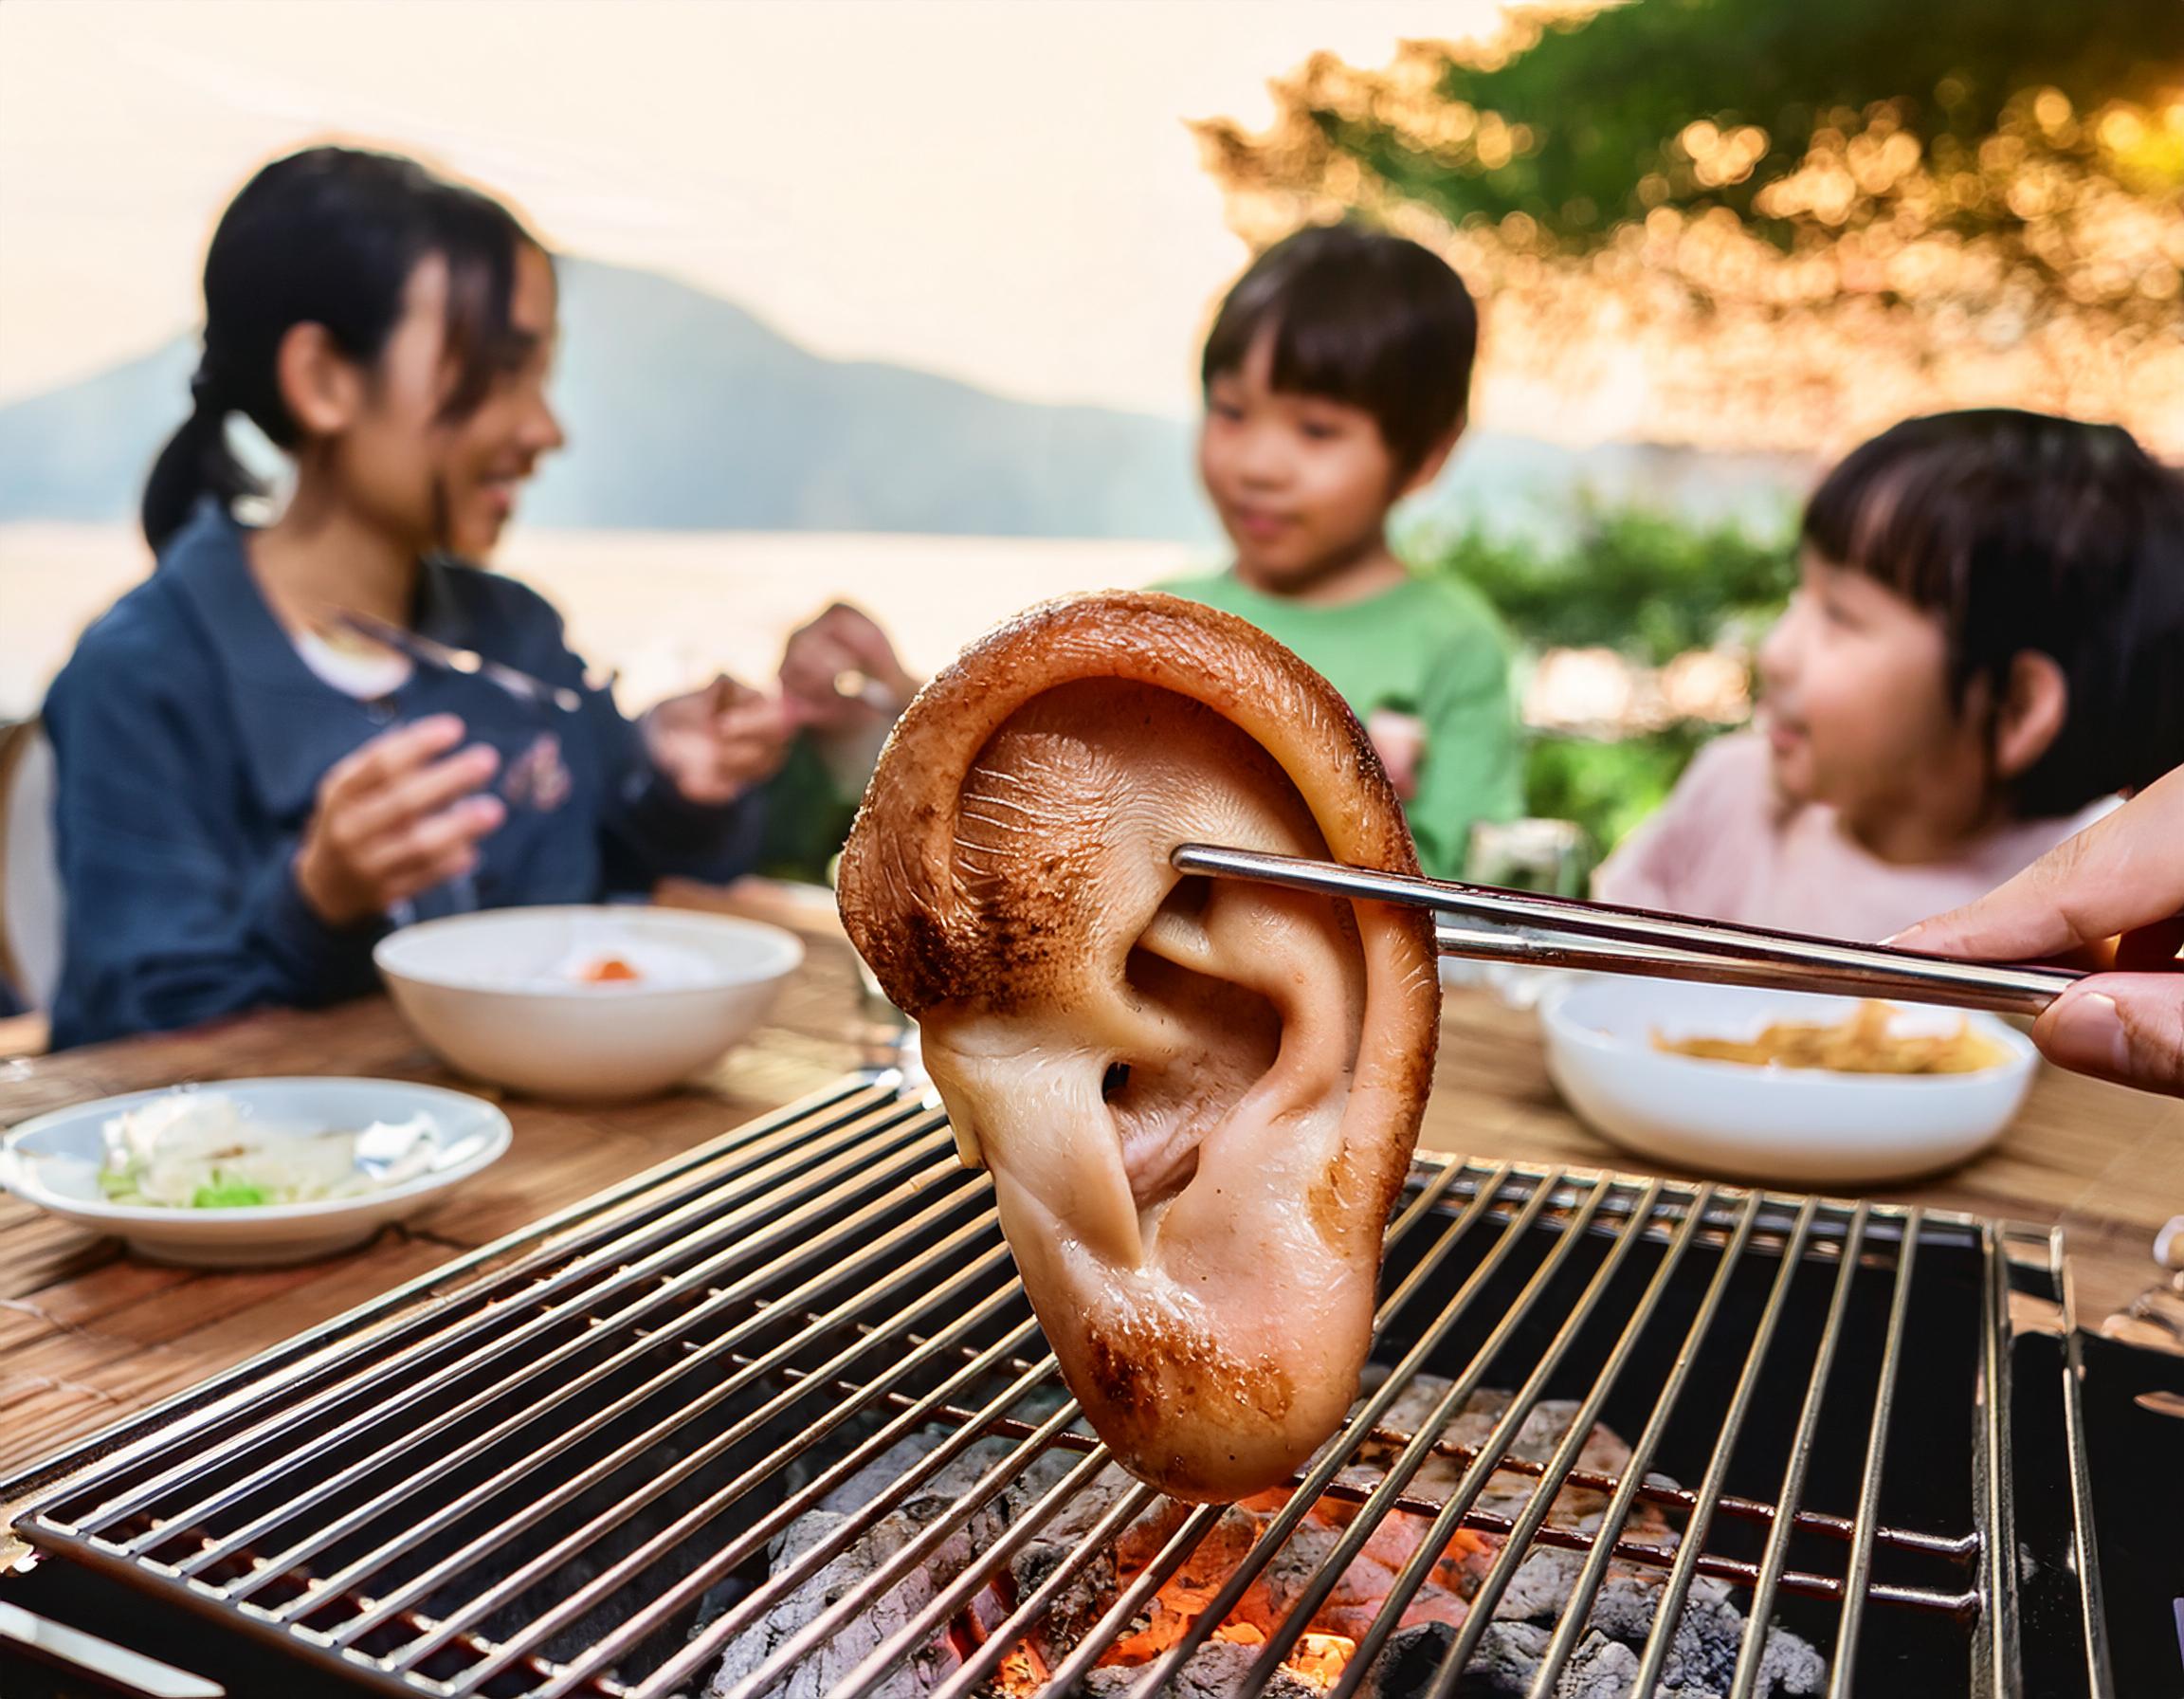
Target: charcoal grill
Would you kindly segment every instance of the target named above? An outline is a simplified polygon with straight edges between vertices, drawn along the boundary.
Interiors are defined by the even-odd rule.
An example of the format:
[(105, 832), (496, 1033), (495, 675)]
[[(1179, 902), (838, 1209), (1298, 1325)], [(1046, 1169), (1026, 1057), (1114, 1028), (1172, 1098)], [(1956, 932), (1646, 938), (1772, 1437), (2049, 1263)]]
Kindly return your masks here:
[[(926, 1587), (833, 1690), (860, 1693), (946, 1635), (957, 1650), (932, 1690), (950, 1698), (994, 1690), (1036, 1627), (1155, 1495), (1138, 1487), (1088, 1525), (1036, 1587), (1006, 1587), (1005, 1565), (1108, 1466), (1067, 1398), (1016, 1282), (984, 1177), (960, 1168), (942, 1112), (887, 1074), (868, 1075), (769, 1117), (264, 1355), (0, 1487), (17, 1544), (0, 1601), (118, 1640), (241, 1692), (648, 1697), (699, 1691), (722, 1647), (797, 1583), (768, 1544), (822, 1496), (908, 1434), (938, 1434), (926, 1459), (828, 1537), (838, 1550), (978, 1442), (998, 1458), (862, 1585), (780, 1644), (737, 1693), (768, 1692), (900, 1583), (1036, 1459), (1068, 1465), (961, 1574)], [(1934, 1211), (1459, 1159), (1421, 1158), (1390, 1229), (1372, 1392), (1187, 1634), (1132, 1679), (1150, 1694), (1182, 1668), (1323, 1493), (1343, 1500), (1349, 1534), (1250, 1665), (1245, 1691), (1273, 1679), (1348, 1556), (1385, 1516), (1431, 1518), (1429, 1554), (1462, 1525), (1502, 1542), (1467, 1621), (1416, 1690), (1453, 1692), (1520, 1557), (1544, 1544), (1585, 1554), (1532, 1690), (1552, 1694), (1612, 1565), (1657, 1572), (1659, 1606), (1634, 1690), (1652, 1690), (1694, 1587), (1733, 1586), (1748, 1617), (1733, 1691), (1754, 1693), (1768, 1634), (1795, 1632), (1827, 1656), (1830, 1693), (2148, 1696), (2184, 1691), (2175, 1629), (2184, 1430), (2144, 1388), (2184, 1389), (2178, 1362), (2080, 1334), (2056, 1234)], [(1060, 1692), (1105, 1656), (1221, 1514), (1199, 1507), (1044, 1676)], [(1451, 1452), (1437, 1420), (1392, 1434), (1386, 1416), (1418, 1375), (1447, 1383), (1444, 1408), (1488, 1385), (1510, 1396), (1491, 1436), (1456, 1455), (1453, 1490), (1419, 1492), (1420, 1468)], [(1367, 1691), (1420, 1563), (1410, 1564), (1332, 1691)], [(1544, 1399), (1578, 1407), (1550, 1457), (1511, 1461), (1506, 1442)], [(1604, 1480), (1577, 1469), (1579, 1442), (1596, 1420), (1629, 1440), (1629, 1467)], [(1608, 1496), (1598, 1527), (1556, 1520), (1557, 1493), (1579, 1485)], [(1481, 1503), (1489, 1480), (1519, 1471), (1537, 1488), (1514, 1517)], [(1633, 1531), (1641, 1506), (1682, 1531), (1666, 1541)]]

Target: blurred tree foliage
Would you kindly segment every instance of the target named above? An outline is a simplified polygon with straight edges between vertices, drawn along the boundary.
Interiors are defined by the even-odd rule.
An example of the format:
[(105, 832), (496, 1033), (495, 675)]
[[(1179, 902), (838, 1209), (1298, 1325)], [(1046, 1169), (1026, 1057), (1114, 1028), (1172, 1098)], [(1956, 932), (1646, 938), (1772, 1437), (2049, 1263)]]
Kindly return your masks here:
[[(1662, 667), (1688, 649), (1749, 647), (1780, 611), (1797, 577), (1797, 541), (1793, 518), (1773, 533), (1755, 533), (1737, 523), (1699, 524), (1646, 508), (1587, 505), (1563, 541), (1548, 542), (1475, 524), (1411, 533), (1401, 551), (1420, 573), (1459, 575), (1489, 598), (1530, 657), (1555, 648), (1608, 647), (1647, 667)], [(1696, 749), (1722, 727), (1687, 720), (1613, 739), (1538, 731), (1529, 734), (1526, 765), (1526, 809), (1532, 814), (1577, 821), (1604, 851), (1660, 806)]]
[(1698, 526), (1671, 515), (1645, 509), (1586, 506), (1567, 540), (1548, 545), (1476, 526), (1409, 539), (1404, 552), (1420, 571), (1459, 575), (1490, 599), (1527, 649), (1602, 647), (1615, 649), (1647, 665), (1660, 667), (1688, 649), (1712, 648), (1738, 623), (1761, 627), (1778, 612), (1796, 578), (1796, 544), (1793, 526), (1773, 535), (1755, 535), (1735, 522)]
[[(1221, 119), (1199, 126), (1204, 152), (1247, 240), (1270, 240), (1301, 220), (1360, 210), (1442, 246), (1488, 302), (1488, 372), (1572, 387), (1621, 375), (1656, 439), (1831, 448), (1909, 412), (1999, 400), (2120, 418), (2169, 451), (2184, 450), (2184, 10), (2178, 0), (2106, 0), (2092, 9), (2039, 0), (1640, 0), (1603, 10), (1515, 13), (1503, 37), (1483, 45), (1410, 43), (1387, 69), (1360, 69), (1321, 54), (1276, 87), (1278, 119), (1262, 134)], [(1643, 356), (1644, 382), (1629, 384), (1632, 351)]]
[(1720, 728), (1686, 722), (1615, 740), (1555, 734), (1537, 735), (1528, 746), (1525, 777), (1527, 813), (1536, 816), (1575, 821), (1585, 829), (1595, 850), (1603, 854), (1661, 806), (1694, 753)]

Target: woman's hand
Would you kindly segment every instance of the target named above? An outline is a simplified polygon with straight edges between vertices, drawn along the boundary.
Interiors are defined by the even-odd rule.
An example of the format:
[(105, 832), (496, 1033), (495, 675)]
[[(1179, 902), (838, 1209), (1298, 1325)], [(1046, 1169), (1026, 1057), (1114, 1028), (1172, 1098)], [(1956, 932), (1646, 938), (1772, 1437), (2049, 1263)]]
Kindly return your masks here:
[(476, 794), (494, 775), (500, 758), (492, 747), (478, 743), (448, 756), (464, 735), (464, 722), (452, 715), (435, 715), (391, 730), (374, 738), (330, 769), (322, 781), (294, 865), (297, 884), (307, 904), (331, 926), (351, 925), (476, 868), (479, 842), (503, 823), (506, 806), (494, 795)]
[[(787, 643), (779, 673), (782, 695), (798, 727), (808, 727), (823, 736), (859, 732), (890, 723), (919, 687), (903, 668), (883, 630), (864, 613), (846, 604), (836, 603), (792, 633)], [(864, 682), (864, 692), (841, 688), (855, 678)]]
[(723, 806), (772, 776), (783, 761), (793, 727), (784, 703), (722, 675), (702, 689), (662, 702), (645, 715), (641, 723), (650, 758), (687, 801), (702, 806)]
[(2097, 969), (2096, 976), (2070, 989), (2038, 1018), (2031, 1034), (2050, 1060), (2077, 1071), (2184, 1096), (2184, 978), (2176, 956), (2184, 936), (2184, 773), (2180, 768), (2071, 839), (1984, 899), (1909, 929), (1889, 941), (1909, 948), (1981, 959), (2072, 958)]

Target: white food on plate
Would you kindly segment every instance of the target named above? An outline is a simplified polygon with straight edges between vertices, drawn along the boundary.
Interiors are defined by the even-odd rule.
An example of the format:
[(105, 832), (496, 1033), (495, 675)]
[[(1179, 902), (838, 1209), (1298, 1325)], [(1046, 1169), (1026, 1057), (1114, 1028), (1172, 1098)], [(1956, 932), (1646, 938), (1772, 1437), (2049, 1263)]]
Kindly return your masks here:
[[(218, 1092), (178, 1091), (118, 1114), (102, 1126), (107, 1154), (98, 1178), (102, 1195), (117, 1203), (185, 1208), (251, 1207), (355, 1197), (413, 1178), (431, 1165), (430, 1118), (421, 1115), (402, 1124), (376, 1123), (365, 1129), (307, 1129), (257, 1121), (233, 1097)], [(383, 1164), (369, 1172), (357, 1164), (359, 1145), (370, 1148)]]

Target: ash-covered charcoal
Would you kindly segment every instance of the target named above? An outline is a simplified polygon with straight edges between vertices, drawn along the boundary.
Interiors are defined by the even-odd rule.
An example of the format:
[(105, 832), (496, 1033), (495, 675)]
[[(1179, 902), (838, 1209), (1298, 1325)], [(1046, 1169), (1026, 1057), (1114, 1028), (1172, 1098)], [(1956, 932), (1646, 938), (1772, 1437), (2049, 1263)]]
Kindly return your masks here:
[[(1587, 1629), (1556, 1683), (1556, 1699), (1635, 1699), (1634, 1684), (1659, 1593), (1659, 1582), (1621, 1579), (1607, 1583)], [(1745, 1617), (1724, 1590), (1711, 1595), (1702, 1577), (1688, 1602), (1653, 1699), (1721, 1699), (1729, 1690)], [(1551, 1639), (1554, 1622), (1497, 1618), (1484, 1632), (1468, 1666), (1465, 1692), (1500, 1698), (1528, 1693)], [(1375, 1699), (1406, 1699), (1429, 1690), (1458, 1637), (1455, 1626), (1437, 1622), (1400, 1629), (1376, 1661), (1368, 1691)], [(1825, 1690), (1827, 1663), (1809, 1643), (1777, 1628), (1768, 1638), (1758, 1690), (1776, 1699), (1805, 1699)]]
[[(985, 1440), (973, 1444), (727, 1645), (704, 1690), (707, 1695), (724, 1694), (766, 1663), (781, 1645), (844, 1597), (864, 1592), (877, 1570), (949, 1511), (981, 1475), (1016, 1448), (1011, 1441)], [(1049, 1451), (1028, 1465), (1008, 1492), (997, 1494), (945, 1537), (919, 1566), (885, 1592), (871, 1598), (827, 1640), (801, 1660), (775, 1692), (789, 1699), (818, 1699), (930, 1604), (933, 1598), (1001, 1537), (1020, 1507), (1036, 1499), (1073, 1467), (1074, 1455)], [(819, 1544), (884, 1491), (946, 1435), (931, 1432), (903, 1440), (791, 1525), (770, 1552), (775, 1574)], [(864, 1691), (873, 1699), (917, 1699), (961, 1664), (943, 1631)]]
[[(1673, 1699), (1704, 1699), (1729, 1691), (1748, 1618), (1734, 1590), (1717, 1579), (1702, 1577), (1695, 1579), (1676, 1626), (1673, 1645), (1663, 1671), (1664, 1694)], [(1606, 1582), (1588, 1620), (1588, 1635), (1577, 1650), (1580, 1657), (1598, 1641), (1640, 1649), (1652, 1630), (1662, 1584), (1655, 1578), (1622, 1577)], [(1783, 1699), (1819, 1693), (1827, 1683), (1827, 1661), (1803, 1638), (1776, 1627), (1768, 1636), (1761, 1662), (1760, 1691)]]
[[(1138, 1484), (1118, 1466), (1110, 1465), (1077, 1490), (1008, 1562), (1009, 1577), (1017, 1601), (1031, 1596), (1074, 1551), (1094, 1526)], [(1048, 1663), (1058, 1662), (1088, 1632), (1119, 1593), (1116, 1541), (1110, 1538), (1063, 1588), (1030, 1635), (1034, 1647)], [(1035, 1501), (1044, 1488), (1029, 1490), (1012, 1482), (1004, 1491), (1011, 1523)], [(990, 1629), (996, 1625), (1002, 1613), (997, 1611), (980, 1626)], [(1048, 1484), (1065, 1471), (1057, 1469), (1046, 1479)]]
[[(1369, 1439), (1337, 1480), (1369, 1491), (1394, 1462), (1401, 1449), (1394, 1437), (1414, 1435), (1428, 1421), (1451, 1383), (1438, 1377), (1419, 1376), (1404, 1388), (1378, 1426), (1389, 1437)], [(1506, 1451), (1510, 1456), (1542, 1466), (1552, 1457), (1580, 1408), (1574, 1400), (1548, 1399), (1535, 1405)], [(1509, 1407), (1512, 1395), (1497, 1388), (1474, 1392), (1440, 1432), (1439, 1445), (1474, 1452), (1483, 1447)], [(1629, 1466), (1630, 1450), (1611, 1430), (1596, 1422), (1580, 1449), (1574, 1470), (1617, 1477)], [(1524, 1509), (1537, 1484), (1534, 1476), (1500, 1470), (1492, 1475), (1477, 1500), (1477, 1508), (1514, 1519)], [(1470, 1461), (1443, 1448), (1426, 1460), (1408, 1489), (1413, 1495), (1439, 1500), (1454, 1489)], [(1591, 1488), (1569, 1485), (1557, 1498), (1556, 1520), (1573, 1525), (1605, 1510), (1606, 1495)], [(1641, 1500), (1634, 1511), (1629, 1532), (1641, 1536), (1667, 1530), (1658, 1507)]]
[[(928, 1604), (1080, 1461), (1074, 1452), (1047, 1452), (941, 1544), (919, 1572), (869, 1602), (776, 1691), (816, 1699)], [(707, 1691), (724, 1693), (836, 1599), (862, 1592), (881, 1565), (936, 1519), (1010, 1446), (992, 1439), (975, 1444), (730, 1645)], [(1225, 1508), (1111, 1653), (1117, 1661), (1088, 1672), (1083, 1690), (1094, 1696), (1126, 1692), (1144, 1677), (1147, 1662), (1200, 1617), (1280, 1514), (1287, 1495), (1280, 1490)], [(1406, 1699), (1431, 1687), (1503, 1547), (1496, 1537), (1462, 1530), (1434, 1562), (1375, 1662), (1365, 1691), (1378, 1699)], [(1527, 1693), (1586, 1561), (1584, 1554), (1543, 1545), (1525, 1554), (1502, 1592), (1469, 1663), (1465, 1692), (1498, 1696)], [(1557, 1699), (1628, 1699), (1664, 1583), (1663, 1571), (1615, 1559), (1556, 1687)], [(1064, 1659), (1182, 1525), (1192, 1507), (1160, 1498), (1135, 1518), (1075, 1576), (1030, 1635), (1031, 1648), (1049, 1669)], [(1739, 1597), (1723, 1582), (1701, 1576), (1691, 1585), (1656, 1699), (1719, 1699), (1729, 1688), (1746, 1620)], [(1355, 1504), (1329, 1497), (1317, 1506), (1244, 1591), (1226, 1622), (1272, 1635), (1326, 1569), (1357, 1513)], [(986, 1633), (1044, 1582), (1136, 1482), (1112, 1466), (1077, 1492), (1010, 1561), (1004, 1579), (973, 1599), (969, 1616)], [(1428, 1518), (1397, 1512), (1376, 1525), (1311, 1623), (1315, 1632), (1362, 1640), (1427, 1534)], [(904, 1440), (793, 1525), (770, 1552), (776, 1574), (883, 1492), (946, 1435), (933, 1428)], [(1164, 1690), (1184, 1699), (1226, 1699), (1240, 1692), (1263, 1648), (1232, 1639), (1209, 1639)], [(1762, 1690), (1778, 1699), (1803, 1699), (1825, 1687), (1826, 1661), (1805, 1641), (1777, 1628), (1764, 1651)], [(960, 1665), (950, 1636), (940, 1634), (869, 1692), (877, 1699), (917, 1699)], [(1510, 1450), (1516, 1457), (1543, 1465), (1559, 1446), (1579, 1407), (1547, 1400), (1531, 1412)], [(1477, 1393), (1443, 1429), (1443, 1440), (1476, 1451), (1509, 1408), (1509, 1394)], [(1449, 1382), (1421, 1377), (1392, 1405), (1383, 1429), (1406, 1436), (1428, 1425)], [(1537, 1476), (1501, 1470), (1476, 1500), (1480, 1507), (1514, 1519), (1538, 1489)], [(1612, 1477), (1630, 1467), (1629, 1449), (1611, 1431), (1595, 1424), (1581, 1449), (1577, 1468)], [(1597, 1531), (1608, 1501), (1599, 1489), (1567, 1487), (1551, 1517), (1561, 1527)], [(1340, 1478), (1362, 1492), (1378, 1486), (1399, 1445), (1392, 1438), (1371, 1441)], [(1429, 1458), (1409, 1490), (1437, 1500), (1454, 1489), (1469, 1459), (1444, 1453)], [(1671, 1549), (1679, 1536), (1661, 1505), (1637, 1501), (1626, 1535)], [(1265, 1690), (1279, 1699), (1314, 1699), (1323, 1688), (1285, 1665)]]
[[(1640, 1652), (1652, 1629), (1665, 1573), (1613, 1561), (1587, 1618), (1587, 1628), (1557, 1687), (1559, 1699), (1625, 1699), (1638, 1660), (1618, 1651)], [(1662, 1699), (1714, 1699), (1729, 1690), (1748, 1617), (1738, 1594), (1724, 1581), (1702, 1576), (1692, 1580), (1663, 1673)], [(1496, 1608), (1497, 1619), (1538, 1626), (1544, 1635), (1558, 1623), (1585, 1560), (1581, 1554), (1542, 1547), (1527, 1554)], [(1785, 1699), (1820, 1692), (1827, 1682), (1827, 1660), (1803, 1638), (1776, 1626), (1770, 1635), (1762, 1658), (1761, 1691)], [(1522, 1693), (1529, 1690), (1532, 1669), (1517, 1670), (1505, 1680), (1473, 1661), (1472, 1671), (1485, 1693)], [(1596, 1516), (1583, 1525), (1589, 1531), (1598, 1528)], [(1486, 1563), (1491, 1552), (1468, 1562)]]
[[(1468, 1667), (1465, 1691), (1497, 1696), (1527, 1694), (1583, 1560), (1576, 1555), (1545, 1549), (1529, 1555), (1502, 1599)], [(1557, 1699), (1633, 1699), (1632, 1686), (1658, 1605), (1662, 1577), (1623, 1574), (1605, 1581), (1580, 1639), (1556, 1684)], [(1656, 1699), (1720, 1699), (1730, 1689), (1747, 1618), (1727, 1584), (1702, 1576), (1691, 1585)], [(1377, 1693), (1388, 1699), (1425, 1689), (1454, 1643), (1456, 1629), (1438, 1623), (1404, 1628), (1392, 1637), (1376, 1667)], [(1827, 1661), (1804, 1639), (1776, 1627), (1762, 1654), (1760, 1691), (1780, 1699), (1803, 1699), (1825, 1689)]]
[[(1231, 1699), (1247, 1690), (1247, 1678), (1263, 1649), (1258, 1646), (1216, 1640), (1200, 1647), (1162, 1688), (1162, 1699)], [(1090, 1699), (1117, 1699), (1129, 1692), (1146, 1672), (1142, 1667), (1098, 1668), (1088, 1673), (1080, 1690)], [(1325, 1689), (1282, 1667), (1260, 1691), (1267, 1699), (1323, 1699)]]

